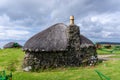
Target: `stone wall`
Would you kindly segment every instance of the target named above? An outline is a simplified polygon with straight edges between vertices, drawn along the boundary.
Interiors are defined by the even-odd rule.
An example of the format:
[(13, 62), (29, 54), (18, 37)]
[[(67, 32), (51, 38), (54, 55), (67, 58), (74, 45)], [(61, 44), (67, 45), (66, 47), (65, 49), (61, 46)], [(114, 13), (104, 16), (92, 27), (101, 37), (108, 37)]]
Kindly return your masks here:
[(97, 57), (96, 47), (94, 46), (87, 46), (85, 47), (81, 47), (81, 51), (80, 49), (81, 53), (81, 56), (82, 60), (81, 64), (82, 62), (82, 65), (87, 65), (94, 66), (97, 62), (98, 58)]
[(48, 52), (50, 53), (46, 52), (42, 52), (36, 53), (26, 52), (26, 56), (25, 56), (23, 65), (23, 69), (25, 69), (25, 68), (30, 66), (32, 71), (35, 71), (40, 69), (53, 68), (59, 67), (72, 66), (79, 66), (78, 63), (78, 59), (76, 59), (76, 57), (72, 52), (71, 54), (67, 52)]
[(78, 26), (74, 25), (70, 25), (67, 30), (68, 30), (68, 36), (69, 34), (68, 40), (69, 44), (68, 42), (69, 46), (68, 45), (69, 54), (74, 54), (74, 55), (77, 60), (76, 65), (78, 65), (78, 67), (81, 63), (82, 59), (80, 49), (80, 31)]
[[(70, 66), (80, 66), (80, 65), (85, 63), (87, 65), (92, 63), (90, 62), (95, 60), (92, 60), (92, 56), (95, 55), (96, 55), (96, 59), (97, 57), (96, 52), (94, 48), (95, 47), (87, 47), (89, 48), (85, 47), (87, 48), (81, 48), (81, 55), (78, 57), (76, 57), (75, 53), (71, 51), (72, 52), (67, 51), (69, 52), (48, 52), (50, 53), (46, 52), (41, 52), (37, 53), (33, 52), (26, 52), (26, 54), (24, 58), (23, 67), (23, 69), (30, 67), (32, 68), (27, 71), (37, 71), (41, 69), (42, 70), (49, 68), (65, 67)], [(94, 64), (95, 63), (91, 64), (94, 65)]]
[(78, 26), (74, 25), (70, 25), (67, 30), (69, 31), (67, 31), (68, 33), (68, 40), (69, 44), (68, 42), (69, 46), (69, 50), (70, 48), (73, 49), (75, 51), (79, 52), (80, 50), (80, 31)]

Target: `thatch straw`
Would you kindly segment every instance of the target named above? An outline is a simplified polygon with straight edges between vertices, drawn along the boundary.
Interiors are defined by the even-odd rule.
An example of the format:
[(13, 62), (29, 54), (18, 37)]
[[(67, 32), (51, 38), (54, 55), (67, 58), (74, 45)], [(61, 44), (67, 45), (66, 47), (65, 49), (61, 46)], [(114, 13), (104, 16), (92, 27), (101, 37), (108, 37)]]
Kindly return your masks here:
[(80, 35), (80, 45), (81, 43), (80, 47), (83, 48), (84, 47), (95, 46), (92, 41), (85, 37), (86, 36)]
[(62, 23), (58, 23), (58, 24), (53, 25), (47, 29), (35, 35), (28, 40), (25, 44), (23, 48), (24, 50), (37, 51), (35, 52), (40, 51), (57, 51), (64, 50), (62, 51), (66, 50), (67, 44), (67, 38), (68, 36), (66, 31), (67, 25), (66, 25)]
[[(47, 29), (41, 32), (40, 32), (29, 39), (25, 44), (23, 48), (23, 50), (28, 51), (32, 52), (31, 51), (37, 52), (42, 51), (63, 51), (67, 50), (68, 44), (69, 46), (68, 37), (69, 37), (67, 29), (68, 26), (62, 23), (58, 23), (58, 24), (53, 25)], [(94, 46), (94, 45), (91, 40), (88, 39), (82, 35), (80, 35), (80, 47), (83, 47), (81, 48), (85, 47)], [(72, 25), (75, 26), (77, 25)]]

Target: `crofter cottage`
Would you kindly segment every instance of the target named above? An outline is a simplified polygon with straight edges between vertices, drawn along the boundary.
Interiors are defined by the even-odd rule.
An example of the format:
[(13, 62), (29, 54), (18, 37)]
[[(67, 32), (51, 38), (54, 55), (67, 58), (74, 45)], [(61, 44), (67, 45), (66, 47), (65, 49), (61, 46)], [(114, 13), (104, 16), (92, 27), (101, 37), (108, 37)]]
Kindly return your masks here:
[(9, 48), (21, 48), (23, 46), (16, 42), (10, 42), (6, 44), (3, 46), (4, 49)]
[(37, 70), (41, 69), (52, 68), (68, 66), (79, 66), (83, 63), (90, 63), (91, 65), (91, 60), (95, 60), (97, 59), (97, 55), (95, 45), (88, 39), (82, 35), (80, 33), (79, 26), (75, 25), (74, 22), (74, 17), (72, 16), (70, 16), (70, 24), (69, 26), (62, 23), (58, 23), (51, 26), (47, 29), (41, 32), (40, 32), (29, 39), (25, 44), (23, 48), (23, 51), (24, 49), (26, 56), (25, 54), (23, 65), (23, 69), (27, 71), (32, 70)]

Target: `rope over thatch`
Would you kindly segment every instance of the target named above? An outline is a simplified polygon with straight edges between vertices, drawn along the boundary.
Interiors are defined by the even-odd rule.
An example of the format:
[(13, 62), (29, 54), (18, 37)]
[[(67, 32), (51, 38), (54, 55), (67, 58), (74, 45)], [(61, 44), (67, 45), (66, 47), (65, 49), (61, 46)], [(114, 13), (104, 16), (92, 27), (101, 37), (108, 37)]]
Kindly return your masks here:
[(66, 25), (62, 23), (58, 23), (58, 24), (53, 25), (47, 29), (35, 35), (28, 40), (25, 44), (23, 48), (23, 50), (34, 51), (36, 52), (41, 51), (58, 51), (62, 50), (60, 51), (65, 51), (67, 47), (68, 35), (66, 29), (67, 31), (67, 25)]

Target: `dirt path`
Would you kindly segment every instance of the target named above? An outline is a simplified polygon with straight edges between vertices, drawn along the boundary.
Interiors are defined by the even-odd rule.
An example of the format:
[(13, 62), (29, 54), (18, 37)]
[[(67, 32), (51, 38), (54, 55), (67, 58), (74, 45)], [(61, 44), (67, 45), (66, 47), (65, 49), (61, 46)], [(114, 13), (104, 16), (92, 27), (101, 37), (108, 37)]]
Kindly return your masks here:
[(100, 59), (107, 60), (120, 60), (120, 58), (112, 58), (112, 56), (120, 56), (120, 55), (110, 54), (108, 55), (98, 55), (99, 60)]
[(108, 55), (98, 55), (98, 58), (109, 58), (107, 57), (116, 56), (114, 54), (110, 54)]

